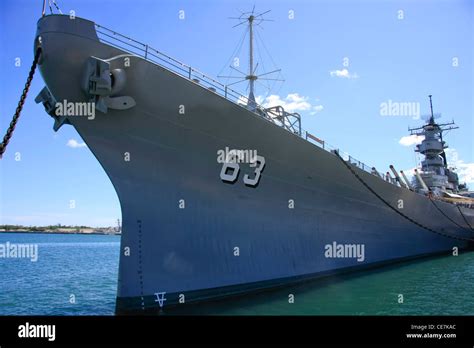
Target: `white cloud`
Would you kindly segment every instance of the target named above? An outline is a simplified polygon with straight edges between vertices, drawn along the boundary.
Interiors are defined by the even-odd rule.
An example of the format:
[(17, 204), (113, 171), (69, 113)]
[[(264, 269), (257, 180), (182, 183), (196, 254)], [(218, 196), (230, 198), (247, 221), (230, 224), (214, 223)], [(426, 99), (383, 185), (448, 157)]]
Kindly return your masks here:
[[(265, 98), (261, 96), (256, 96), (256, 103), (266, 108), (277, 106), (282, 106), (287, 112), (294, 113), (292, 112), (308, 111), (310, 115), (314, 115), (320, 112), (324, 109), (323, 105), (312, 105), (309, 101), (310, 97), (301, 96), (297, 93), (291, 93), (283, 98), (278, 95), (271, 95)], [(247, 98), (240, 96), (237, 102), (238, 104), (245, 105), (247, 104)], [(314, 100), (319, 101), (319, 98)]]
[(323, 106), (321, 105), (317, 105), (313, 107), (313, 111), (310, 112), (311, 115), (313, 115), (317, 113), (322, 111), (323, 110)]
[(311, 105), (308, 101), (307, 97), (300, 96), (296, 93), (293, 93), (282, 99), (279, 95), (271, 95), (266, 98), (263, 103), (264, 107), (282, 106), (285, 110), (289, 112), (302, 111), (307, 111), (311, 109)]
[(70, 139), (67, 143), (66, 145), (72, 148), (76, 148), (87, 147), (87, 146), (84, 142), (80, 143), (74, 139)]
[(402, 137), (399, 141), (399, 145), (400, 144), (404, 146), (412, 146), (418, 144), (419, 144), (424, 140), (424, 136), (414, 135), (408, 135), (410, 136), (406, 136)]
[(456, 168), (456, 171), (459, 177), (459, 182), (462, 183), (466, 182), (468, 184), (474, 184), (474, 163), (467, 163), (463, 160), (459, 158), (459, 155), (456, 149), (452, 148), (449, 148), (445, 150), (446, 153), (448, 166)]
[(283, 98), (278, 95), (271, 95), (265, 98), (260, 96), (256, 98), (258, 103), (267, 108), (277, 106), (282, 106), (286, 111), (291, 113), (295, 112), (304, 111), (308, 111), (312, 115), (322, 111), (324, 106), (320, 105), (312, 105), (309, 100), (309, 97), (301, 96), (297, 93), (291, 93)]
[(330, 73), (331, 77), (335, 77), (351, 79), (355, 79), (359, 78), (358, 74), (356, 73), (351, 73), (348, 71), (349, 70), (345, 68), (341, 70), (336, 70), (330, 71)]

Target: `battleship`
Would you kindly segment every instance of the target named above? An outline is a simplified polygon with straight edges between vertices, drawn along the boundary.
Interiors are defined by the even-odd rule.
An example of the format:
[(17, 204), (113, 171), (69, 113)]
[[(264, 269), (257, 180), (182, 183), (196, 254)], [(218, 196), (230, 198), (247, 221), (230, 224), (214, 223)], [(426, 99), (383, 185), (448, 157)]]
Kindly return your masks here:
[[(389, 172), (379, 171), (330, 146), (323, 140), (302, 129), (300, 114), (287, 112), (282, 106), (264, 107), (256, 102), (254, 87), (255, 76), (252, 53), (247, 78), (250, 88), (246, 96), (191, 67), (143, 43), (83, 18), (45, 13), (38, 21), (34, 50), (45, 86), (36, 98), (53, 120), (56, 132), (64, 125), (73, 125), (110, 179), (119, 198), (122, 215), (122, 228), (116, 313), (148, 312), (230, 297), (425, 256), (441, 254), (448, 255), (471, 248), (474, 240), (474, 200), (467, 195), (454, 170), (447, 165), (443, 132), (455, 128), (453, 123), (439, 124), (433, 114), (422, 127), (411, 129), (412, 134), (425, 136), (416, 149), (425, 159), (411, 181), (392, 165)], [(94, 115), (67, 113), (58, 110), (58, 105), (94, 103)], [(250, 29), (260, 16), (252, 12), (241, 18)], [(219, 152), (229, 149), (227, 154), (219, 160)], [(251, 156), (239, 156), (248, 149)]]

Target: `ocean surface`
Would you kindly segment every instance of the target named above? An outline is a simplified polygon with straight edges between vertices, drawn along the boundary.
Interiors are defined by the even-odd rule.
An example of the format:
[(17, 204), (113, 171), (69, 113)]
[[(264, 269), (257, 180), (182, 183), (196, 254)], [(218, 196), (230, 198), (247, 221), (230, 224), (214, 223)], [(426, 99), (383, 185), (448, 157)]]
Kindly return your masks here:
[[(282, 289), (244, 296), (236, 299), (221, 301), (208, 305), (199, 305), (185, 311), (191, 314), (247, 315), (474, 315), (474, 252), (465, 252), (456, 257), (450, 256), (425, 259), (419, 261), (403, 263), (374, 270), (313, 281), (302, 285), (286, 287)], [(0, 233), (0, 244), (11, 243), (34, 243), (38, 245), (38, 260), (34, 262), (25, 258), (0, 258), (0, 315), (114, 315), (120, 236), (13, 233)], [(294, 295), (294, 303), (289, 303), (289, 294)], [(399, 294), (403, 294), (403, 303), (399, 303)]]

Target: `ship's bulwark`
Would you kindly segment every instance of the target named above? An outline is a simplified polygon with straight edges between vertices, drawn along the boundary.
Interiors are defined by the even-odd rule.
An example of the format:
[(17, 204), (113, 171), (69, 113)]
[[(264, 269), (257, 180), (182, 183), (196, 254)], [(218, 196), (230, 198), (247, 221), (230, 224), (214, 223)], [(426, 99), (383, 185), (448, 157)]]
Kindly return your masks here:
[[(358, 181), (337, 156), (321, 149), (259, 116), (184, 78), (136, 56), (129, 56), (130, 66), (124, 67), (124, 52), (98, 41), (93, 23), (79, 18), (72, 20), (65, 16), (47, 16), (38, 21), (38, 33), (41, 37), (43, 54), (40, 69), (47, 86), (57, 101), (86, 102), (87, 98), (81, 87), (85, 65), (89, 57), (110, 59), (111, 69), (125, 69), (127, 81), (120, 95), (132, 96), (137, 105), (127, 110), (109, 110), (106, 114), (97, 112), (93, 121), (81, 116), (68, 118), (106, 171), (119, 197), (123, 219), (117, 302), (117, 312), (153, 309), (224, 296), (402, 259), (437, 253), (452, 254), (452, 247), (466, 248), (474, 234), (455, 206), (440, 202), (436, 203), (446, 217), (425, 197), (395, 186), (356, 168), (356, 173), (391, 206), (396, 207), (403, 201), (401, 212), (418, 224), (397, 214)], [(265, 158), (265, 166), (257, 186), (253, 187), (243, 184), (244, 175), (254, 176), (255, 168), (241, 162), (239, 176), (234, 183), (223, 182), (220, 177), (222, 163), (217, 163), (217, 152), (226, 148), (255, 150)], [(339, 245), (353, 245), (364, 257), (340, 257), (330, 249)], [(468, 222), (474, 226), (472, 210), (461, 208)]]

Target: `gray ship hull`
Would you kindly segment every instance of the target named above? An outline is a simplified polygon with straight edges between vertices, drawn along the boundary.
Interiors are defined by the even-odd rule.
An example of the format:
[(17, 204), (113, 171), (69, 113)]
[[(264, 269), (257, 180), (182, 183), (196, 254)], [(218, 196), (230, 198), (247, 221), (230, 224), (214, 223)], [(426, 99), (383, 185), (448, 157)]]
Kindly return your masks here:
[[(354, 166), (353, 170), (379, 197), (365, 187), (338, 157), (192, 81), (143, 59), (99, 41), (94, 31), (94, 23), (77, 18), (71, 21), (67, 16), (46, 16), (38, 22), (42, 53), (40, 69), (48, 89), (56, 100), (83, 102), (88, 100), (81, 86), (84, 66), (90, 56), (110, 60), (111, 68), (123, 68), (123, 57), (130, 57), (130, 66), (126, 68), (127, 83), (121, 94), (133, 97), (137, 105), (127, 110), (110, 110), (106, 113), (97, 112), (93, 121), (83, 117), (67, 117), (68, 122), (74, 126), (109, 176), (120, 201), (123, 221), (117, 299), (117, 312), (152, 309), (201, 301), (381, 264), (398, 260), (439, 253), (451, 254), (453, 248), (466, 249), (473, 235), (474, 215), (471, 209), (462, 208), (463, 217), (454, 205), (436, 201), (436, 206), (426, 197), (389, 183)], [(239, 177), (234, 183), (223, 182), (220, 177), (222, 163), (217, 163), (217, 150), (226, 149), (255, 149), (267, 162), (256, 187), (245, 185), (242, 180), (245, 174), (252, 176), (256, 169), (241, 163)], [(362, 261), (352, 257), (326, 257), (325, 246), (335, 243), (364, 245), (365, 255)], [(402, 217), (379, 198), (395, 208), (403, 199)], [(289, 208), (289, 200), (294, 201), (294, 209)]]

